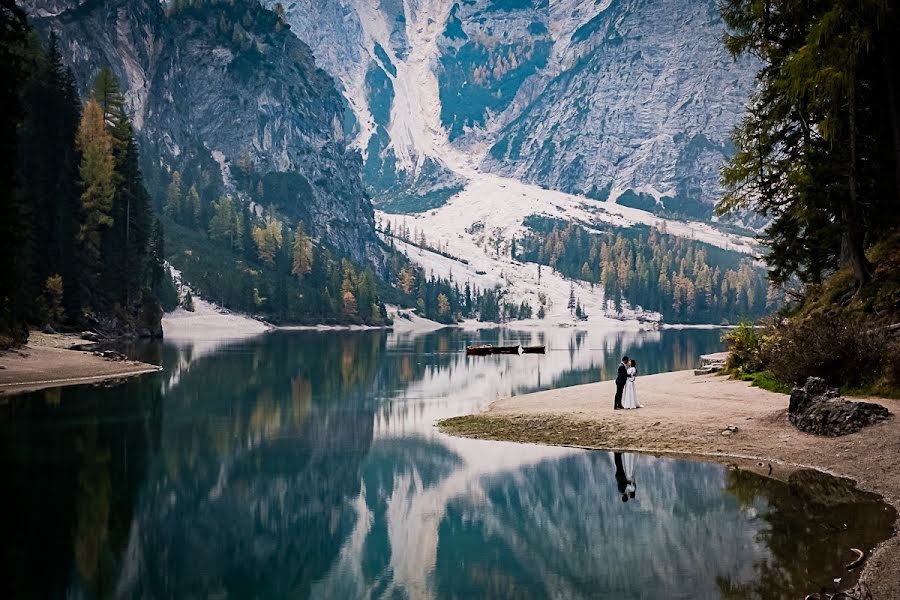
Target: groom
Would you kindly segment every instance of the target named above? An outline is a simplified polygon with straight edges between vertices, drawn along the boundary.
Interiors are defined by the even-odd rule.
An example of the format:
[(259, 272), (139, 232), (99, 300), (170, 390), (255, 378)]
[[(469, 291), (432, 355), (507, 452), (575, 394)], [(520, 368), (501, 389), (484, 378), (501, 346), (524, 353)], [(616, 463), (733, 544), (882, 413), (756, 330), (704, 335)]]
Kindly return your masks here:
[(629, 357), (624, 355), (617, 370), (617, 376), (615, 381), (616, 385), (616, 392), (614, 402), (614, 410), (623, 409), (622, 402), (623, 390), (628, 377), (627, 372)]

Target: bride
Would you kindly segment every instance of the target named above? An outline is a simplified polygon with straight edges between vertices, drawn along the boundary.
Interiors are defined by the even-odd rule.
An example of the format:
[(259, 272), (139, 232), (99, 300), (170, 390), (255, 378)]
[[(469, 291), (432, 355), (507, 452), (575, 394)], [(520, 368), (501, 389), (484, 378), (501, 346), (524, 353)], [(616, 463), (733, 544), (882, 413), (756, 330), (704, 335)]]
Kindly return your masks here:
[(631, 409), (642, 408), (638, 401), (635, 387), (636, 371), (636, 361), (632, 359), (627, 370), (628, 377), (625, 385), (622, 404), (625, 409)]

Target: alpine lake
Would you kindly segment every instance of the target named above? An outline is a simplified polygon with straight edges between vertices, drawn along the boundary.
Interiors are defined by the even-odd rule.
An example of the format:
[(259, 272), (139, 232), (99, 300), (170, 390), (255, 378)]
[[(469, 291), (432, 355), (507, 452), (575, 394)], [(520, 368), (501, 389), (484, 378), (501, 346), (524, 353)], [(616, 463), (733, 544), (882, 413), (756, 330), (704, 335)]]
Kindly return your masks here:
[[(433, 423), (440, 418), (477, 412), (499, 397), (610, 379), (623, 352), (637, 357), (643, 374), (693, 368), (701, 354), (722, 350), (719, 330), (589, 332), (564, 329), (533, 331), (447, 329), (418, 335), (378, 331), (282, 331), (244, 340), (147, 343), (126, 348), (132, 356), (164, 366), (162, 371), (114, 385), (75, 386), (0, 398), (0, 467), (3, 475), (3, 598), (761, 598), (796, 598), (852, 580), (849, 547), (869, 549), (890, 535), (895, 516), (892, 508), (842, 480), (808, 470), (786, 483), (726, 465), (632, 455), (636, 493), (623, 503), (612, 453), (455, 438), (438, 432)], [(548, 345), (546, 355), (466, 357), (465, 345), (477, 343)]]

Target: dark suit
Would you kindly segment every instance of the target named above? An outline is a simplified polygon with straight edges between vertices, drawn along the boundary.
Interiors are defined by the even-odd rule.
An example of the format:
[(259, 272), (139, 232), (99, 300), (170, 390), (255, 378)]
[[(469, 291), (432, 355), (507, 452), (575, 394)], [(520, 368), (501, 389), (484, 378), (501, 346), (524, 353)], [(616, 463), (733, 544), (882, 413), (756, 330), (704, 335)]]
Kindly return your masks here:
[(622, 400), (623, 390), (628, 377), (627, 369), (624, 363), (620, 363), (617, 371), (616, 384), (616, 392), (614, 402), (614, 408), (622, 408)]
[(618, 490), (620, 494), (626, 493), (626, 489), (628, 482), (623, 465), (622, 457), (622, 453), (614, 452), (615, 476)]

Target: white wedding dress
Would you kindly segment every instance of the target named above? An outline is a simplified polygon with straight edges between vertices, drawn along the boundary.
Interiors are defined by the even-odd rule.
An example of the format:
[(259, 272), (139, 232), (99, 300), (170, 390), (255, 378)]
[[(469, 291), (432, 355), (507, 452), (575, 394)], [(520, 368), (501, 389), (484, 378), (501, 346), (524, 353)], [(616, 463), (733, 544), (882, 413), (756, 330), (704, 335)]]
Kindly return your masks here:
[(630, 367), (627, 369), (628, 377), (624, 389), (622, 404), (625, 409), (633, 409), (640, 408), (641, 406), (638, 401), (635, 386), (636, 367)]
[(623, 453), (623, 464), (624, 472), (627, 482), (625, 493), (629, 495), (630, 498), (634, 498), (636, 493), (635, 472), (635, 463), (636, 455), (632, 453)]

